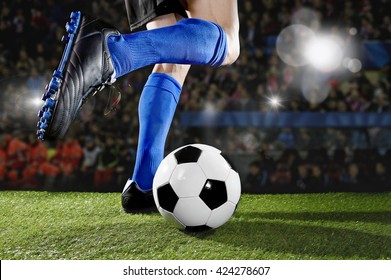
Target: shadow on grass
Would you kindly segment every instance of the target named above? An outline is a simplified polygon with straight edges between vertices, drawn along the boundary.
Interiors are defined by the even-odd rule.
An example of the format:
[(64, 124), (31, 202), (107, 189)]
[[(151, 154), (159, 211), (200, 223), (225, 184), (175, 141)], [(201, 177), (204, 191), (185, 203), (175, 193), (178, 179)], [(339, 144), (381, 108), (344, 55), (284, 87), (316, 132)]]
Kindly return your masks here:
[[(106, 229), (102, 232), (112, 232), (112, 238), (106, 238), (108, 247), (115, 237), (121, 245), (114, 250), (123, 250), (124, 245), (137, 254), (151, 254), (151, 250), (162, 250), (161, 244), (155, 244), (156, 240), (163, 242), (167, 241), (179, 251), (182, 242), (186, 243), (188, 239), (184, 238), (183, 234), (190, 238), (217, 242), (235, 249), (225, 257), (236, 259), (234, 251), (258, 252), (252, 256), (258, 255), (261, 260), (266, 252), (280, 256), (291, 256), (298, 259), (391, 259), (391, 237), (372, 233), (364, 232), (370, 225), (365, 225), (356, 230), (333, 227), (333, 223), (327, 227), (322, 225), (322, 221), (339, 222), (361, 222), (387, 224), (391, 213), (386, 211), (384, 212), (338, 212), (318, 213), (314, 212), (304, 213), (268, 213), (250, 212), (238, 213), (233, 220), (217, 230), (197, 233), (178, 231), (174, 228), (167, 230), (165, 220), (158, 220), (154, 223), (146, 222), (140, 228), (135, 227), (131, 231), (128, 224), (114, 224), (110, 230)], [(127, 238), (123, 238), (122, 233), (129, 231)], [(300, 221), (307, 221), (310, 223), (300, 224)], [(148, 236), (142, 235), (146, 232), (150, 232)], [(316, 225), (311, 221), (319, 221)], [(126, 243), (132, 240), (131, 244)], [(128, 228), (123, 229), (124, 225)], [(148, 244), (147, 248), (143, 246)]]
[(380, 224), (391, 225), (391, 211), (377, 211), (375, 212), (301, 212), (295, 213), (273, 212), (262, 213), (258, 212), (250, 212), (236, 213), (235, 216), (239, 218), (242, 217), (248, 219), (259, 219), (282, 220), (287, 220), (310, 221), (322, 221), (345, 222), (357, 222), (376, 223)]
[(242, 213), (236, 216), (236, 220), (228, 223), (223, 227), (216, 231), (214, 235), (199, 235), (198, 238), (212, 240), (233, 246), (244, 247), (249, 250), (258, 250), (261, 252), (273, 252), (277, 254), (291, 254), (299, 257), (319, 259), (391, 259), (391, 237), (378, 234), (374, 234), (365, 232), (365, 227), (360, 230), (345, 229), (330, 227), (325, 227), (321, 225), (305, 225), (293, 224), (292, 221), (324, 221), (347, 222), (351, 221), (372, 222), (383, 224), (390, 224), (390, 212), (382, 212), (330, 213)]

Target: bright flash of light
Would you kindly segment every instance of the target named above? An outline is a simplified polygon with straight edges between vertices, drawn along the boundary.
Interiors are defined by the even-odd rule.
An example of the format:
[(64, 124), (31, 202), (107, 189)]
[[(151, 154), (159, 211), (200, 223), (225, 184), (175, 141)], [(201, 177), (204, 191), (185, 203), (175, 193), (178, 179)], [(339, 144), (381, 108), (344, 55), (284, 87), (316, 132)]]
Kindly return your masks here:
[(30, 100), (32, 101), (30, 101), (33, 106), (37, 107), (41, 105), (42, 105), (43, 101), (42, 102), (41, 98), (37, 97), (35, 97)]
[(320, 37), (316, 37), (309, 41), (306, 46), (304, 50), (307, 61), (315, 68), (323, 72), (329, 72), (334, 70), (338, 68), (341, 64), (343, 57), (343, 52), (339, 44), (337, 39), (331, 36), (322, 36)]
[(214, 104), (210, 102), (206, 102), (204, 108), (205, 112), (212, 113), (216, 112), (216, 109), (214, 105), (212, 105)]
[(297, 67), (307, 65), (308, 62), (303, 51), (305, 44), (310, 41), (316, 36), (314, 31), (308, 27), (304, 25), (300, 24), (293, 24), (283, 29), (278, 36), (276, 42), (276, 50), (278, 55), (283, 62), (291, 66)]
[(356, 73), (360, 71), (362, 67), (362, 64), (360, 60), (356, 59), (351, 59), (349, 62), (347, 67), (352, 73)]
[(267, 101), (267, 104), (272, 108), (270, 109), (277, 110), (278, 110), (278, 108), (283, 106), (282, 103), (282, 101), (280, 97), (275, 95), (271, 95), (271, 96), (266, 97)]
[(352, 27), (354, 28), (350, 28), (349, 30), (349, 34), (353, 36), (357, 35), (358, 32), (356, 28)]
[(355, 73), (359, 72), (362, 68), (362, 64), (360, 60), (356, 58), (350, 58), (348, 57), (343, 59), (343, 64), (342, 62), (343, 67), (347, 68), (350, 72)]
[(277, 97), (274, 97), (270, 99), (270, 104), (274, 107), (278, 107), (280, 104), (281, 106), (280, 101)]

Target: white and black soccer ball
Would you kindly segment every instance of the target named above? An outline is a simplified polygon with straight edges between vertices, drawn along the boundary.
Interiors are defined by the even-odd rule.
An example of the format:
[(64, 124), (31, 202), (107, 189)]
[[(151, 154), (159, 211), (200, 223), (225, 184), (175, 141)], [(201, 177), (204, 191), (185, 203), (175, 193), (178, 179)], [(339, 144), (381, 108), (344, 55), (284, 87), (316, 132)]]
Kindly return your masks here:
[(192, 144), (181, 147), (167, 155), (158, 167), (153, 183), (153, 196), (158, 209), (162, 216), (173, 222), (182, 229), (193, 231), (200, 231), (217, 228), (227, 222), (235, 211), (240, 198), (241, 190), (241, 185), (239, 175), (222, 155), (220, 150), (210, 146), (201, 144)]

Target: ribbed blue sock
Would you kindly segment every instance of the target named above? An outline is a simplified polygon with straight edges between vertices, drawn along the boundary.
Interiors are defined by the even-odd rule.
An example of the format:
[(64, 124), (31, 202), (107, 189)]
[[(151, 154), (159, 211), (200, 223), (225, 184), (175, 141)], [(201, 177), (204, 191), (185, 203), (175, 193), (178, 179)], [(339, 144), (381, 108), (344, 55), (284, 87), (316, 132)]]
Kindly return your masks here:
[(108, 46), (116, 73), (116, 78), (142, 67), (154, 64), (164, 63), (183, 64), (199, 64), (217, 66), (222, 64), (226, 56), (227, 48), (226, 35), (222, 27), (215, 23), (199, 19), (190, 18), (181, 20), (177, 24), (167, 27), (144, 31), (123, 35), (112, 35), (107, 39)]
[(165, 142), (177, 105), (181, 91), (181, 86), (174, 78), (166, 74), (158, 73), (152, 73), (143, 89), (139, 103), (139, 136), (136, 160), (132, 180), (136, 181), (142, 190), (151, 190), (154, 176), (159, 165), (163, 159)]

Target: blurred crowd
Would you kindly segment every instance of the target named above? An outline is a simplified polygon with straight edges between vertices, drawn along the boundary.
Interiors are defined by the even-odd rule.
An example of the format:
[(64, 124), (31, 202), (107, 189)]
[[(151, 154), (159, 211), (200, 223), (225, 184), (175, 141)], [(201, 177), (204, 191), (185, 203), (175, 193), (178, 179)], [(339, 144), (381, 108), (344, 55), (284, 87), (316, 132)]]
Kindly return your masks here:
[(85, 191), (120, 191), (129, 176), (130, 167), (134, 164), (134, 156), (128, 153), (129, 149), (119, 143), (123, 141), (116, 141), (115, 137), (108, 135), (102, 143), (98, 143), (94, 137), (88, 136), (80, 140), (68, 137), (63, 141), (58, 141), (55, 146), (41, 141), (37, 141), (35, 135), (15, 131), (13, 135), (0, 136), (0, 188), (11, 189), (62, 190)]
[(262, 150), (257, 151), (257, 158), (249, 164), (249, 172), (245, 178), (242, 190), (247, 193), (308, 193), (331, 192), (344, 192), (361, 191), (368, 192), (391, 191), (391, 177), (388, 171), (391, 167), (391, 150), (384, 155), (380, 155), (376, 149), (356, 149), (352, 155), (346, 153), (344, 149), (339, 149), (330, 154), (326, 149), (314, 149), (306, 151), (304, 155), (299, 153), (296, 149), (286, 149), (280, 156), (275, 159)]
[[(388, 12), (391, 8), (389, 1), (320, 1), (254, 0), (250, 1), (239, 1), (241, 53), (239, 60), (233, 65), (216, 69), (209, 67), (193, 67), (185, 83), (176, 115), (166, 145), (167, 152), (186, 143), (199, 142), (213, 145), (228, 153), (242, 153), (253, 154), (261, 149), (266, 152), (276, 150), (292, 154), (292, 149), (303, 151), (344, 151), (347, 155), (343, 162), (336, 162), (332, 154), (315, 162), (313, 157), (303, 156), (287, 164), (285, 158), (271, 158), (267, 170), (259, 162), (251, 164), (248, 169), (249, 178), (246, 182), (246, 189), (250, 189), (248, 181), (259, 187), (259, 174), (266, 174), (261, 180), (264, 190), (273, 191), (276, 187), (288, 191), (304, 189), (297, 185), (300, 180), (309, 185), (318, 185), (317, 191), (345, 190), (350, 170), (358, 170), (359, 176), (354, 177), (363, 185), (377, 184), (377, 169), (391, 170), (387, 150), (391, 148), (390, 130), (377, 128), (344, 129), (292, 128), (259, 129), (250, 127), (246, 128), (184, 128), (179, 125), (179, 112), (184, 111), (251, 111), (268, 112), (273, 110), (268, 102), (270, 96), (277, 93), (282, 101), (278, 111), (299, 112), (390, 112), (389, 104), (391, 73), (389, 65), (369, 71), (365, 69), (356, 73), (339, 72), (328, 77), (325, 100), (320, 103), (312, 102), (303, 97), (298, 81), (303, 80), (304, 70), (284, 64), (279, 58), (275, 50), (276, 38), (282, 29), (292, 23), (302, 23), (319, 30), (330, 30), (354, 46), (366, 40), (391, 40), (391, 21)], [(67, 139), (53, 143), (36, 141), (34, 134), (36, 116), (39, 106), (33, 101), (41, 96), (44, 87), (57, 65), (63, 49), (60, 39), (64, 33), (64, 25), (71, 11), (76, 9), (107, 20), (125, 33), (129, 32), (123, 1), (96, 0), (92, 1), (18, 0), (1, 1), (0, 18), (0, 124), (1, 145), (0, 150), (0, 180), (3, 186), (15, 186), (56, 188), (69, 187), (79, 190), (106, 189), (119, 190), (131, 173), (137, 146), (138, 124), (137, 114), (138, 100), (144, 84), (150, 71), (148, 67), (120, 78), (113, 90), (106, 90), (86, 104), (78, 120), (72, 128)], [(357, 151), (369, 151), (380, 163), (371, 162), (371, 169), (363, 166), (356, 155)], [(339, 165), (338, 186), (331, 187), (329, 170), (333, 164)], [(108, 108), (118, 95), (119, 91), (122, 97), (121, 102), (107, 115)], [(313, 174), (318, 174), (322, 183), (317, 184)], [(283, 174), (285, 169), (287, 177), (282, 181)], [(287, 190), (288, 185), (294, 187)]]

